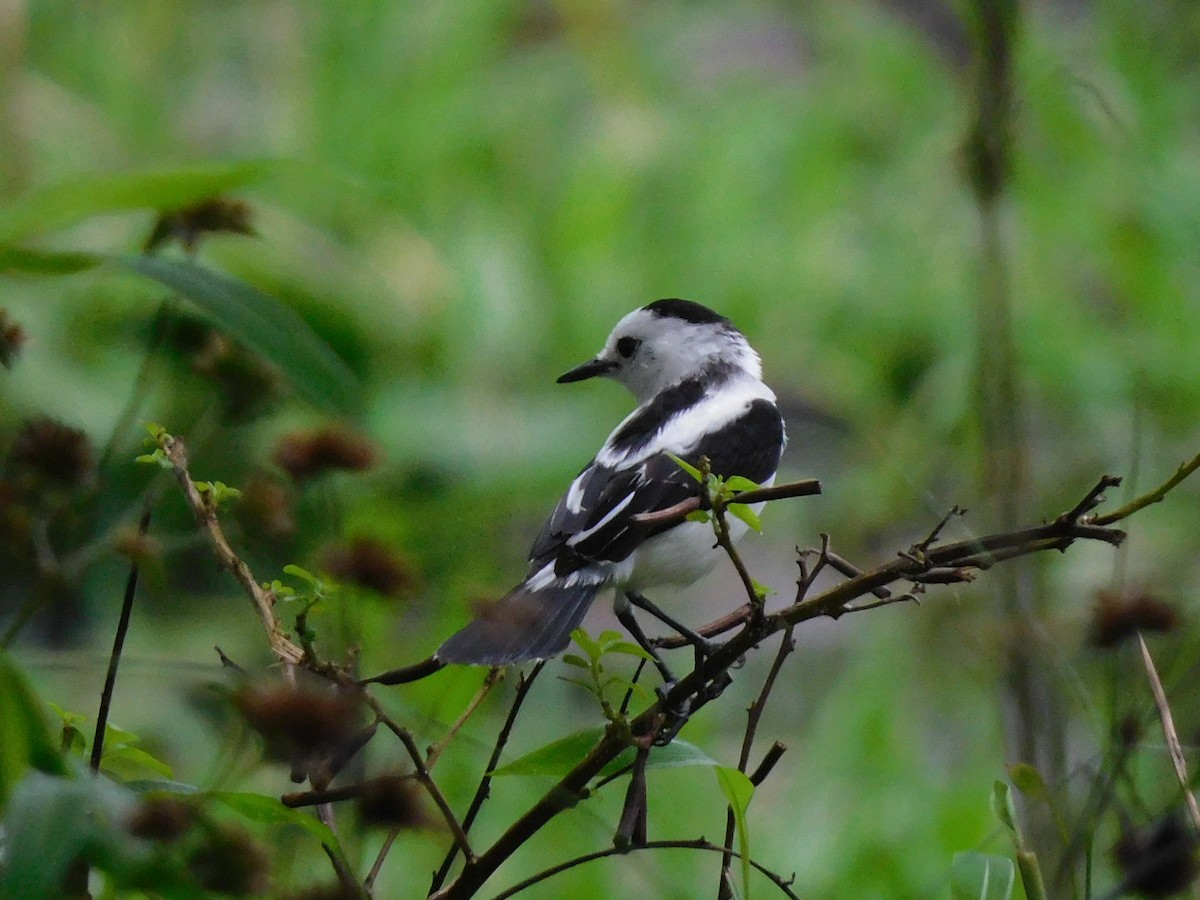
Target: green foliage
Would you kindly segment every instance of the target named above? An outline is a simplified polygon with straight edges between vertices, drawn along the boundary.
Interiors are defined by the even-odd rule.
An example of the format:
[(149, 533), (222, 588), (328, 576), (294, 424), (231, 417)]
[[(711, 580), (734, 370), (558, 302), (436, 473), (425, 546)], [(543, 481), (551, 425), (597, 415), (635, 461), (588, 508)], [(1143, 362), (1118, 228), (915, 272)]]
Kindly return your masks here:
[[(173, 778), (172, 768), (166, 763), (139, 746), (140, 737), (109, 722), (105, 726), (105, 736), (100, 766), (102, 772), (122, 782), (127, 782), (151, 776), (169, 780)], [(68, 757), (73, 757), (82, 766), (87, 759), (92, 731), (81, 727), (88, 722), (89, 716), (68, 711), (53, 702), (47, 704), (61, 722), (61, 752)]]
[(357, 401), (355, 378), (342, 360), (311, 329), (298, 314), (267, 294), (240, 280), (189, 262), (142, 255), (121, 257), (114, 261), (124, 268), (165, 285), (187, 300), (222, 329), (280, 369), (301, 397), (320, 407), (341, 412), (351, 411)]
[(951, 869), (951, 893), (954, 900), (1011, 900), (1015, 884), (1015, 866), (1012, 860), (1004, 857), (970, 851), (955, 854)]
[(243, 187), (262, 178), (269, 165), (260, 161), (229, 164), (213, 164), (173, 170), (111, 174), (90, 174), (40, 186), (26, 193), (0, 211), (0, 244), (11, 244), (39, 234), (58, 230), (100, 215), (131, 210), (170, 210)]
[[(495, 769), (492, 774), (496, 776), (563, 776), (578, 764), (596, 745), (604, 735), (605, 729), (601, 727), (583, 729), (549, 743)], [(661, 769), (697, 766), (719, 769), (725, 768), (693, 744), (677, 739), (667, 746), (652, 748), (646, 764), (647, 769)], [(631, 747), (625, 750), (600, 772), (602, 778), (620, 771), (632, 763), (636, 751)]]
[(620, 702), (617, 695), (632, 691), (635, 696), (645, 698), (650, 696), (644, 687), (623, 674), (610, 672), (605, 669), (604, 660), (606, 656), (629, 656), (645, 661), (653, 660), (649, 653), (620, 633), (611, 631), (602, 632), (595, 640), (582, 629), (575, 629), (570, 637), (584, 651), (585, 657), (568, 653), (563, 656), (563, 663), (585, 671), (586, 679), (566, 678), (562, 679), (581, 687), (597, 699), (606, 718), (613, 723), (622, 724), (624, 720), (617, 710)]
[[(136, 381), (163, 293), (189, 293), (191, 306), (273, 365), (321, 410), (358, 415), (387, 464), (340, 494), (286, 484), (275, 511), (285, 537), (264, 529), (244, 501), (229, 512), (230, 534), (272, 571), (293, 560), (310, 568), (337, 527), (382, 535), (409, 554), (422, 582), (409, 611), (374, 601), (334, 606), (329, 627), (361, 647), (363, 671), (410, 662), (447, 634), (464, 598), (501, 589), (519, 576), (528, 539), (568, 479), (630, 406), (612, 387), (556, 388), (550, 376), (586, 355), (632, 305), (671, 293), (712, 304), (748, 332), (788, 413), (791, 474), (822, 476), (826, 498), (776, 506), (765, 552), (782, 563), (826, 529), (841, 555), (862, 566), (955, 501), (977, 508), (978, 436), (971, 416), (978, 230), (957, 166), (969, 94), (954, 40), (871, 3), (536, 6), (493, 4), (313, 4), (300, 13), (245, 4), (214, 18), (199, 4), (112, 4), (97, 10), (64, 0), (38, 0), (16, 14), (23, 52), (9, 59), (0, 263), (0, 304), (29, 336), (21, 356), (0, 381), (0, 447), (8, 450), (21, 419), (45, 413), (87, 430), (99, 457)], [(1200, 415), (1200, 382), (1194, 376), (1200, 171), (1195, 165), (1197, 23), (1192, 4), (1091, 4), (1066, 28), (1046, 9), (1024, 12), (1017, 60), (1014, 184), (1006, 202), (1022, 385), (1037, 462), (1029, 474), (1036, 516), (1054, 516), (1097, 471), (1166, 471), (1188, 453)], [(863, 897), (928, 896), (954, 851), (978, 844), (993, 826), (982, 795), (1003, 764), (994, 692), (1002, 663), (977, 587), (912, 607), (825, 624), (793, 672), (801, 698), (764, 724), (797, 758), (789, 804), (755, 832), (757, 855), (796, 867), (800, 894)], [(223, 599), (230, 583), (179, 537), (192, 532), (186, 510), (166, 500), (154, 509), (169, 579), (143, 579), (131, 641), (155, 666), (155, 703), (144, 702), (135, 668), (119, 719), (164, 750), (182, 780), (204, 782), (218, 757), (246, 779), (234, 750), (220, 753), (183, 702), (217, 641), (239, 662), (261, 658), (261, 639)], [(130, 471), (127, 426), (89, 496), (76, 497), (46, 532), (71, 581), (59, 590), (15, 581), (0, 598), (5, 629), (27, 597), (47, 595), (79, 650), (34, 649), (32, 627), (13, 642), (40, 692), (76, 709), (94, 702), (96, 672), (77, 663), (106, 653), (114, 595), (113, 536), (138, 510), (147, 472)], [(206, 413), (214, 389), (178, 321), (150, 360), (137, 418), (171, 422), (212, 474), (245, 489), (272, 470), (273, 441), (312, 413), (295, 403), (274, 419), (214, 430)], [(1047, 576), (1055, 670), (1079, 673), (1071, 739), (1106, 741), (1108, 700), (1083, 637), (1093, 588), (1111, 575), (1107, 556), (1067, 554)], [(234, 191), (258, 212), (259, 240), (207, 240), (194, 262), (129, 263), (157, 212)], [(1183, 597), (1196, 594), (1194, 503), (1164, 503), (1139, 519), (1129, 581), (1148, 579)], [(0, 665), (0, 799), (30, 769), (64, 766), (41, 709)], [(396, 698), (430, 734), (442, 732), (470, 678), (449, 672)], [(1177, 796), (1171, 772), (1147, 745), (1130, 764), (1148, 782), (1133, 807)], [(693, 834), (698, 813), (669, 804), (650, 810), (655, 829)], [(563, 892), (613, 894), (618, 883), (591, 869), (563, 875)], [(456, 807), (478, 771), (447, 756), (440, 765)], [(1197, 641), (1188, 618), (1163, 646), (1184, 671)], [(708, 710), (690, 726), (729, 741), (741, 718)], [(712, 874), (698, 866), (675, 879), (681, 893), (708, 895)], [(583, 649), (569, 667), (593, 694), (606, 692)], [(552, 836), (564, 850), (593, 849), (594, 835), (566, 826)], [(1183, 681), (1168, 686), (1188, 733), (1196, 699)], [(425, 886), (388, 869), (382, 895), (413, 896)], [(571, 691), (535, 713), (558, 720), (580, 714)], [(318, 335), (364, 379), (358, 386), (303, 334)], [(493, 822), (520, 811), (525, 794), (494, 798)], [(14, 544), (0, 567), (34, 559), (31, 544)], [(1015, 771), (1014, 786), (1041, 804), (1042, 788)], [(427, 846), (403, 847), (420, 870)]]
[(741, 856), (741, 866), (743, 886), (743, 897), (750, 898), (750, 868), (751, 847), (747, 817), (747, 809), (754, 792), (754, 786), (743, 772), (729, 767), (719, 766), (713, 769), (719, 785), (733, 812), (737, 830), (738, 849)]
[(32, 769), (52, 774), (64, 774), (66, 768), (51, 737), (41, 705), (24, 676), (16, 667), (6, 653), (0, 651), (0, 732), (3, 736), (0, 746), (0, 813), (4, 812), (15, 785)]

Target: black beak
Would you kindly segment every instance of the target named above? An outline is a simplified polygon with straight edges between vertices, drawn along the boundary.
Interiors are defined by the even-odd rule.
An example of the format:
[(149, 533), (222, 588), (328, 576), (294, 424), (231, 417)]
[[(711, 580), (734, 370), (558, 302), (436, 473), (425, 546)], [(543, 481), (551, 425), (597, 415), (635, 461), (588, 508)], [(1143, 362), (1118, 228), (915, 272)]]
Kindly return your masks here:
[(579, 381), (605, 374), (618, 367), (616, 362), (597, 357), (574, 368), (559, 377), (556, 382), (560, 384)]

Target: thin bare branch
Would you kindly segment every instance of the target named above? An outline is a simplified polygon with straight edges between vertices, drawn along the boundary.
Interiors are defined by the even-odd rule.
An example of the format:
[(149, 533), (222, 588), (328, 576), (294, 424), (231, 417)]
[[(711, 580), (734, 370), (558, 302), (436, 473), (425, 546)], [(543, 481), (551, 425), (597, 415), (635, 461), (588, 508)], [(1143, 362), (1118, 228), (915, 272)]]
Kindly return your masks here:
[[(814, 479), (805, 480), (737, 493), (733, 502), (740, 504), (751, 504), (805, 496), (819, 495), (821, 491), (820, 482)], [(666, 525), (684, 521), (689, 515), (702, 507), (702, 500), (699, 496), (689, 498), (663, 510), (638, 514), (632, 517), (632, 521), (641, 524)]]
[(469, 861), (475, 858), (466, 834), (449, 805), (444, 795), (430, 774), (415, 740), (409, 731), (394, 721), (382, 707), (378, 700), (364, 691), (362, 696), (365, 703), (372, 709), (380, 723), (394, 734), (404, 746), (416, 770), (414, 774), (440, 811), (450, 830), (456, 843)]
[[(742, 858), (739, 852), (713, 844), (702, 837), (692, 840), (658, 840), (623, 848), (614, 847), (581, 856), (542, 871), (496, 895), (494, 900), (505, 900), (532, 886), (570, 869), (594, 861), (615, 856), (621, 856), (633, 851), (668, 849), (682, 849), (724, 853), (728, 852), (735, 858)], [(749, 865), (768, 878), (786, 897), (799, 900), (798, 896), (791, 890), (791, 879), (786, 879), (751, 858)]]
[(1190, 460), (1179, 467), (1169, 478), (1156, 488), (1138, 497), (1114, 511), (1100, 516), (1091, 517), (1090, 522), (1095, 525), (1106, 526), (1122, 520), (1148, 506), (1162, 501), (1168, 493), (1200, 467), (1200, 452)]
[(504, 678), (504, 670), (499, 667), (492, 667), (488, 671), (482, 684), (464, 710), (439, 741), (427, 748), (426, 768), (431, 770), (444, 750), (490, 692)]
[(208, 534), (219, 563), (233, 574), (253, 604), (273, 652), (284, 664), (295, 665), (304, 659), (304, 651), (288, 638), (274, 613), (275, 595), (259, 586), (247, 564), (234, 552), (227, 539), (215, 513), (193, 482), (188, 469), (189, 463), (186, 447), (180, 438), (165, 435), (160, 442), (162, 450), (169, 461), (188, 505), (200, 527)]
[[(790, 625), (784, 630), (781, 642), (759, 693), (747, 710), (747, 722), (739, 757), (738, 770), (746, 773), (753, 744), (766, 704), (785, 660), (794, 649), (794, 626)], [(729, 886), (728, 875), (731, 866), (732, 854), (727, 852), (722, 855), (718, 898), (726, 898), (732, 895)], [(732, 847), (736, 828), (736, 818), (730, 806), (727, 810), (724, 846), (728, 848)]]
[[(521, 709), (534, 682), (545, 666), (545, 659), (537, 662), (528, 674), (520, 677), (516, 693), (506, 718), (500, 730), (483, 774), (462, 823), (464, 833), (469, 832), (476, 818), (489, 796), (492, 774), (499, 762)], [(434, 876), (430, 888), (430, 893), (437, 891), (443, 884), (458, 854), (460, 847), (457, 843), (450, 848)]]
[(1139, 632), (1137, 637), (1142, 660), (1153, 695), (1171, 759), (1194, 827), (1200, 832), (1200, 806), (1191, 790), (1185, 757), (1173, 720), (1172, 713), (1161, 681), (1143, 635)]

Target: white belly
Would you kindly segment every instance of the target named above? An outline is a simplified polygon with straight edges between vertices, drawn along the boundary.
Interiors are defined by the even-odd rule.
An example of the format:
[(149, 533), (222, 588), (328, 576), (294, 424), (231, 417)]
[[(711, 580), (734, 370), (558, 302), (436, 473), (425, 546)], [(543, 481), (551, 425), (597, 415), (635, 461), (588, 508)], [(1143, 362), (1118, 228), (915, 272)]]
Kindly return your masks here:
[[(709, 572), (727, 555), (717, 546), (712, 522), (684, 522), (674, 528), (648, 539), (628, 558), (618, 565), (614, 572), (613, 583), (619, 590), (640, 592), (660, 585), (689, 585)], [(726, 515), (730, 536), (735, 544), (748, 531), (748, 526), (738, 518)], [(765, 504), (755, 504), (751, 507), (757, 514)]]

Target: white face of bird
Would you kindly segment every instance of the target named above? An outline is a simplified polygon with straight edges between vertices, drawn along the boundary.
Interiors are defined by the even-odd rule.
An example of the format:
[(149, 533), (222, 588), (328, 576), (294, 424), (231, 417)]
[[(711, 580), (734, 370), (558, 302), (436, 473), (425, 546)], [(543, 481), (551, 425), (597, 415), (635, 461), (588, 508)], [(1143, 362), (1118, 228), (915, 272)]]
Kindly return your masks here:
[[(662, 302), (630, 312), (614, 327), (600, 355), (558, 378), (560, 384), (597, 376), (610, 378), (624, 385), (641, 402), (647, 401), (665, 389), (688, 378), (721, 368), (743, 372), (757, 379), (762, 374), (759, 359), (742, 334), (726, 320), (694, 304), (684, 309), (687, 318), (661, 311), (676, 309)], [(699, 315), (694, 314), (692, 307), (704, 311)]]

